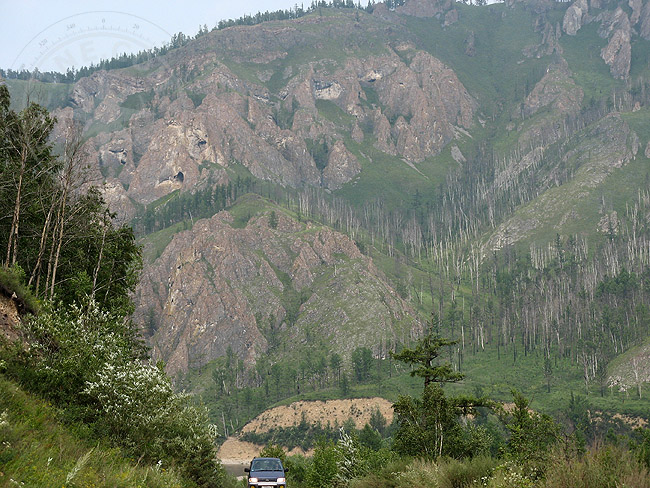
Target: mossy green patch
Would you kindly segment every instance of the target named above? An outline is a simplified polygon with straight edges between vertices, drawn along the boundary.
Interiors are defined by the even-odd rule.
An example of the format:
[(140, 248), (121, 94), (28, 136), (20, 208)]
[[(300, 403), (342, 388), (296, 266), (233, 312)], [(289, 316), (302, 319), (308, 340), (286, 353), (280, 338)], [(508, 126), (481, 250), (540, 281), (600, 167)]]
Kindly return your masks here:
[(161, 255), (177, 233), (186, 230), (191, 229), (192, 225), (191, 221), (183, 221), (159, 231), (150, 234), (143, 238), (143, 258), (145, 262), (151, 264)]

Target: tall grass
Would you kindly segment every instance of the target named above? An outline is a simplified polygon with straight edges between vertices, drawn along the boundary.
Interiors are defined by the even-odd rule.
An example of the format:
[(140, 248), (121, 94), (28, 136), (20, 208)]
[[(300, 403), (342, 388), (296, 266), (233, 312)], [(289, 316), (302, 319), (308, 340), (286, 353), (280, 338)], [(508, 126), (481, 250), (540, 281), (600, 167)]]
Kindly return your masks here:
[(0, 374), (0, 486), (23, 486), (33, 488), (69, 487), (124, 488), (138, 487), (167, 488), (188, 488), (194, 485), (185, 481), (164, 466), (144, 467), (138, 465), (137, 461), (129, 459), (118, 449), (105, 447), (100, 443), (88, 441), (86, 429), (82, 426), (63, 427), (57, 420), (57, 411), (42, 401), (27, 394)]
[(409, 488), (413, 487), (436, 488), (610, 488), (617, 487), (650, 488), (650, 474), (646, 468), (639, 463), (632, 453), (624, 447), (608, 445), (595, 447), (583, 455), (573, 452), (569, 453), (559, 450), (549, 460), (544, 478), (537, 479), (533, 474), (525, 472), (522, 467), (514, 463), (487, 457), (480, 457), (464, 460), (444, 459), (436, 461), (422, 460), (407, 461), (403, 459), (394, 461), (378, 472), (369, 475), (362, 479), (352, 481), (350, 488)]
[(638, 463), (630, 451), (618, 446), (607, 445), (595, 447), (583, 456), (576, 456), (566, 457), (560, 454), (550, 463), (542, 487), (547, 488), (600, 488), (621, 487), (650, 488), (650, 474), (646, 468)]
[(351, 484), (351, 488), (383, 488), (387, 487), (400, 488), (423, 487), (450, 488), (478, 487), (484, 486), (496, 468), (498, 461), (489, 457), (480, 456), (467, 460), (443, 459), (436, 462), (427, 460), (417, 460), (407, 463), (403, 460), (395, 461), (378, 473), (372, 474), (360, 480), (354, 480)]

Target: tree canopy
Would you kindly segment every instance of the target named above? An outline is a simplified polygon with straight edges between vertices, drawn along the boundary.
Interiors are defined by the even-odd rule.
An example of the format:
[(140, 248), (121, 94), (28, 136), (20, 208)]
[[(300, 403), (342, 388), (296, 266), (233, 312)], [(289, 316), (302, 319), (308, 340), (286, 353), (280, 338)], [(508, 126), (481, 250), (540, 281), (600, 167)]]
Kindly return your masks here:
[(43, 106), (31, 103), (19, 113), (11, 109), (9, 91), (5, 85), (0, 85), (0, 245), (2, 264), (19, 270), (39, 298), (59, 300), (66, 304), (91, 299), (107, 310), (119, 310), (124, 317), (132, 311), (130, 294), (135, 288), (141, 264), (141, 257), (132, 228), (125, 226), (117, 226), (98, 188), (89, 184), (87, 152), (77, 124), (73, 119), (59, 125), (60, 140), (54, 140), (52, 136), (56, 121)]

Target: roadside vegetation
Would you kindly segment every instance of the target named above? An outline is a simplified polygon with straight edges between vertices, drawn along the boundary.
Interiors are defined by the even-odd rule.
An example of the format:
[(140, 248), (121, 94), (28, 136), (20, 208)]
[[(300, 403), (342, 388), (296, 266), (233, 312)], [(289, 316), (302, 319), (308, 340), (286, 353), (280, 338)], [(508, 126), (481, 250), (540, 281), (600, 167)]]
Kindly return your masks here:
[(261, 455), (280, 457), (289, 469), (288, 482), (295, 487), (367, 487), (390, 486), (527, 488), (538, 487), (596, 487), (631, 486), (642, 488), (650, 486), (650, 430), (640, 430), (631, 438), (609, 434), (606, 439), (587, 438), (586, 413), (569, 427), (561, 425), (549, 416), (531, 410), (529, 401), (516, 390), (512, 391), (513, 403), (508, 408), (485, 397), (449, 396), (442, 385), (459, 381), (462, 375), (453, 372), (449, 364), (438, 359), (451, 342), (436, 335), (431, 327), (428, 333), (411, 348), (395, 355), (395, 359), (413, 364), (412, 375), (423, 379), (425, 385), (419, 397), (403, 396), (394, 404), (396, 418), (391, 430), (376, 420), (357, 432), (349, 425), (340, 427), (336, 438), (322, 436), (316, 444), (312, 457), (288, 456), (280, 445), (268, 443)]
[(0, 292), (14, 300), (22, 317), (17, 332), (20, 338), (10, 341), (0, 334), (0, 460), (0, 484), (24, 486), (150, 486), (218, 487), (229, 481), (215, 456), (216, 429), (208, 423), (207, 411), (189, 395), (176, 393), (162, 365), (150, 361), (136, 325), (128, 318), (134, 308), (131, 299), (141, 265), (140, 250), (130, 227), (115, 227), (110, 212), (96, 189), (88, 189), (84, 148), (73, 126), (57, 154), (49, 138), (55, 122), (45, 109), (33, 103), (20, 112), (12, 111), (7, 86), (0, 84), (0, 246), (3, 250), (0, 274)]
[(140, 464), (124, 449), (113, 447), (108, 442), (95, 439), (88, 431), (88, 427), (82, 423), (61, 424), (59, 411), (41, 399), (25, 392), (0, 374), (0, 474), (0, 486), (27, 486), (35, 488), (49, 488), (55, 486), (90, 486), (107, 488), (145, 486), (155, 488), (187, 486), (178, 472), (167, 464)]

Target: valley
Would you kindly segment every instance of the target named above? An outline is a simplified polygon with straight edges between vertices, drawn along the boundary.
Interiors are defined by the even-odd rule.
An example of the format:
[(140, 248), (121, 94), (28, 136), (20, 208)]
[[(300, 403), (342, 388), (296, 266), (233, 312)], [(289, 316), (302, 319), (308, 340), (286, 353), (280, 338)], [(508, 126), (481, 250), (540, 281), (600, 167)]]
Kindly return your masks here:
[[(21, 196), (12, 189), (21, 164), (3, 168), (0, 248), (7, 251), (6, 265), (38, 300), (58, 299), (62, 304), (95, 302), (125, 319), (143, 340), (150, 362), (165, 372), (175, 393), (191, 392), (205, 410), (225, 463), (241, 463), (268, 445), (317, 458), (345, 442), (343, 425), (373, 452), (364, 466), (393, 462), (371, 457), (403, 442), (405, 419), (427, 402), (426, 392), (464, 412), (446, 434), (458, 444), (431, 456), (464, 459), (473, 448), (496, 459), (505, 452), (527, 469), (512, 447), (514, 422), (527, 418), (543, 431), (546, 413), (582, 448), (629, 437), (642, 446), (650, 408), (650, 93), (650, 3), (640, 0), (513, 0), (489, 4), (443, 0), (398, 0), (374, 3), (324, 2), (230, 22), (176, 41), (159, 52), (139, 52), (112, 68), (109, 61), (57, 83), (7, 76), (6, 114), (21, 114), (28, 94), (49, 111), (51, 141), (71, 141), (73, 128), (85, 170), (63, 182), (61, 197), (48, 198), (39, 179), (25, 187), (34, 204), (25, 206), (22, 227), (12, 218)], [(428, 368), (445, 367), (436, 390), (428, 390), (428, 376), (412, 377), (418, 366), (394, 359), (394, 354), (420, 347), (434, 336), (452, 341), (429, 359)], [(7, 342), (20, 338), (15, 317), (2, 323)], [(18, 357), (7, 353), (5, 369), (21, 379)], [(303, 459), (301, 486), (316, 486)], [(68, 145), (53, 142), (52, 154), (69, 154)], [(372, 422), (369, 402), (382, 406)], [(491, 403), (515, 404), (504, 412)]]

